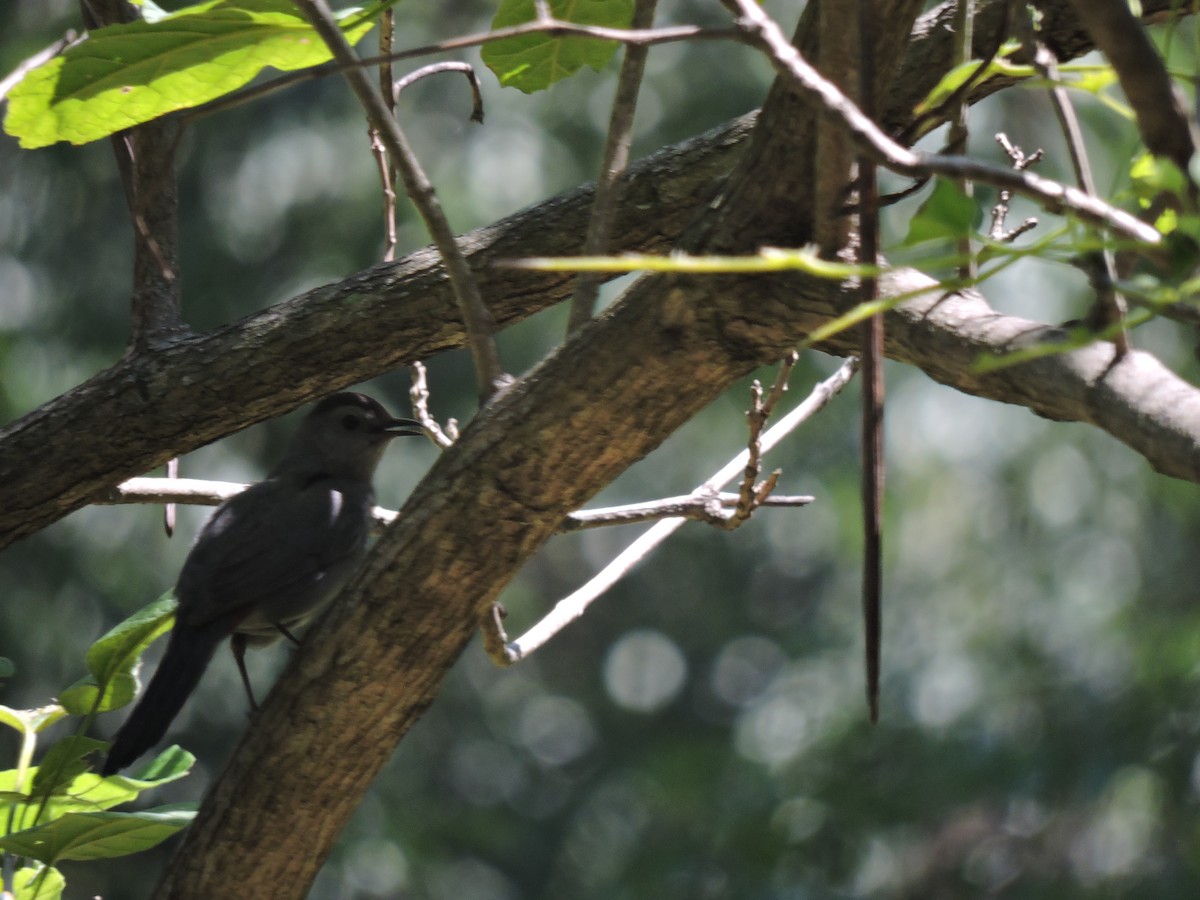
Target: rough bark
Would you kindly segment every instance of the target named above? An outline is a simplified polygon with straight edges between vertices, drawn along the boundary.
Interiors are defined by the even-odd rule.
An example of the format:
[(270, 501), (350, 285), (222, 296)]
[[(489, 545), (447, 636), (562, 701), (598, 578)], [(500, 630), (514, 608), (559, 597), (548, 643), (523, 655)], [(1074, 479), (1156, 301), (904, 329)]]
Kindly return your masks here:
[[(772, 360), (847, 307), (844, 287), (797, 275), (747, 278), (643, 278), (614, 309), (583, 329), (532, 373), (479, 414), (409, 500), (398, 523), (380, 540), (354, 583), (294, 659), (205, 803), (158, 896), (302, 896), (348, 817), (396, 744), (434, 698), (442, 677), (470, 638), (482, 611), (563, 518), (752, 368)], [(0, 432), (1, 546), (32, 532), (164, 460), (329, 391), (462, 343), (461, 325), (433, 255), (424, 250), (392, 265), (376, 267), (209, 334), (186, 337), (138, 353)], [(1046, 326), (997, 314), (978, 296), (940, 298), (931, 292), (889, 313), (887, 353), (964, 391), (1105, 428), (1169, 474), (1200, 481), (1200, 395), (1145, 354), (1133, 353), (1112, 367), (1112, 348), (1102, 344), (981, 377), (972, 366), (981, 352), (1008, 350)], [(761, 243), (788, 243), (806, 230), (811, 183), (804, 178), (812, 115), (789, 89), (773, 89), (752, 142), (743, 124), (638, 166), (617, 228), (625, 249), (666, 249), (686, 234), (690, 246), (747, 249)], [(585, 231), (588, 192), (584, 189), (469, 236), (468, 248), (498, 322), (509, 323), (568, 296), (567, 279), (492, 268), (487, 264), (507, 256), (571, 253)], [(909, 95), (920, 95), (941, 75), (950, 52), (935, 11), (919, 30), (884, 121), (901, 122)], [(885, 287), (894, 291), (932, 283), (901, 271)], [(737, 166), (717, 208), (710, 205), (719, 177)], [(880, 31), (903, 35), (910, 24), (897, 13)], [(851, 350), (847, 334), (828, 345), (834, 353)], [(981, 12), (980, 39), (1000, 0)]]
[[(550, 536), (566, 510), (581, 504), (749, 370), (777, 358), (817, 325), (847, 308), (841, 287), (800, 276), (693, 278), (658, 276), (641, 279), (612, 310), (589, 325), (476, 417), (456, 445), (442, 456), (373, 551), (358, 578), (297, 655), (216, 785), (159, 890), (163, 897), (209, 896), (229, 890), (233, 872), (239, 893), (303, 895), (345, 821), (397, 743), (432, 701), (442, 677), (470, 639), (483, 612), (529, 556)], [(1172, 445), (1179, 455), (1161, 462), (1180, 474), (1200, 472), (1200, 401), (1195, 392), (1141, 353), (1110, 367), (1112, 349), (1103, 345), (982, 378), (971, 367), (983, 349), (1006, 349), (1043, 326), (994, 314), (980, 298), (940, 298), (932, 292), (891, 313), (889, 352), (969, 391), (1025, 403), (1044, 415), (1082, 419), (1112, 428), (1141, 449)], [(688, 237), (689, 246), (746, 249), (778, 227), (791, 235), (810, 212), (791, 204), (794, 181), (752, 177), (811, 141), (792, 116), (808, 117), (787, 91), (775, 91), (766, 105), (753, 140), (708, 220)], [(1169, 393), (1175, 402), (1146, 404), (1143, 390)], [(912, 287), (916, 275), (900, 273), (890, 288)], [(844, 352), (852, 338), (847, 334), (829, 348)]]

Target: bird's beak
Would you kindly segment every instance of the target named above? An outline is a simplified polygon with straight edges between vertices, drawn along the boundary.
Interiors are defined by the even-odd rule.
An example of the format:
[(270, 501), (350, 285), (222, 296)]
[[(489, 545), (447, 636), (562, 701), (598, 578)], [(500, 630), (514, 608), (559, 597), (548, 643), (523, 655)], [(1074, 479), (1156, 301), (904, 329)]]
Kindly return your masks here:
[(380, 431), (390, 437), (405, 436), (425, 436), (426, 432), (420, 422), (405, 418), (395, 418), (380, 426)]

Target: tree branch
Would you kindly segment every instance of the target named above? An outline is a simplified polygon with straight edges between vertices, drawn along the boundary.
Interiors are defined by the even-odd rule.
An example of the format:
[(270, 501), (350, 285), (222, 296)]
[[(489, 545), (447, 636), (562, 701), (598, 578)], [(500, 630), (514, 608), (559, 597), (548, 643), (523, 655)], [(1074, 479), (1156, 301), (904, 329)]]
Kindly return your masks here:
[[(692, 495), (675, 496), (652, 501), (576, 511), (568, 514), (559, 525), (559, 532), (566, 533), (602, 527), (643, 523), (670, 517), (679, 517), (714, 524), (724, 524), (729, 518), (721, 509), (737, 509), (742, 498), (737, 493), (716, 493), (699, 497)], [(118, 505), (127, 504), (172, 503), (207, 506), (215, 506), (246, 489), (248, 484), (197, 479), (138, 477), (122, 483), (98, 503)], [(767, 507), (798, 507), (813, 503), (814, 497), (805, 495), (775, 495), (761, 499), (756, 505)], [(376, 506), (372, 512), (374, 533), (378, 533), (397, 519), (399, 512)], [(714, 503), (719, 507), (715, 512), (712, 507)]]
[[(36, 531), (98, 497), (127, 478), (147, 472), (173, 457), (331, 392), (463, 344), (462, 324), (435, 250), (426, 247), (394, 263), (378, 265), (205, 334), (179, 338), (127, 358), (0, 430), (0, 482), (9, 486), (0, 514), (0, 548)], [(666, 250), (713, 195), (755, 121), (750, 115), (700, 137), (666, 149), (634, 165), (614, 231), (613, 251)], [(569, 297), (571, 282), (567, 275), (535, 275), (490, 267), (490, 260), (536, 255), (577, 254), (595, 193), (587, 185), (459, 238), (502, 328)]]
[(1002, 168), (967, 157), (912, 151), (894, 142), (867, 116), (835, 86), (821, 77), (786, 38), (777, 26), (753, 0), (724, 0), (740, 13), (742, 23), (768, 53), (778, 72), (789, 78), (825, 110), (840, 117), (854, 138), (861, 152), (897, 174), (917, 177), (935, 174), (958, 180), (971, 179), (1012, 191), (1033, 200), (1049, 211), (1074, 216), (1085, 222), (1151, 245), (1161, 243), (1161, 237), (1155, 229), (1126, 212), (1078, 189), (1045, 179), (1028, 172)]
[[(0, 482), (11, 486), (0, 514), (0, 549), (95, 499), (125, 479), (153, 469), (171, 458), (328, 393), (440, 351), (461, 346), (461, 331), (434, 252), (426, 248), (396, 263), (374, 267), (201, 336), (179, 337), (123, 361), (0, 430)], [(615, 227), (613, 253), (667, 251), (712, 199), (744, 146), (754, 118), (749, 116), (634, 163)], [(460, 238), (501, 328), (562, 300), (570, 289), (565, 277), (487, 270), (486, 260), (538, 255), (557, 256), (577, 253), (594, 193), (587, 185)], [(954, 4), (947, 2), (922, 18), (913, 30), (913, 41), (899, 75), (893, 79), (881, 122), (894, 128), (952, 64), (952, 38), (947, 23)], [(1061, 59), (1087, 51), (1092, 45), (1066, 0), (1047, 3), (1042, 34)], [(976, 45), (994, 40), (1005, 0), (982, 2), (977, 19)], [(783, 175), (805, 159), (790, 152), (771, 162), (767, 169)], [(1162, 471), (1180, 475), (1179, 446), (1156, 463)], [(1147, 16), (1173, 9), (1170, 0), (1144, 0)], [(346, 300), (354, 299), (355, 315), (346, 315)], [(998, 88), (988, 80), (978, 97)], [(124, 429), (111, 429), (113, 420), (131, 424)], [(223, 402), (228, 395), (239, 396), (239, 405)], [(753, 221), (772, 223), (760, 210)]]
[[(505, 639), (497, 621), (495, 626), (501, 637), (498, 652), (489, 649), (489, 657), (504, 664), (519, 661), (538, 649), (569, 624), (583, 615), (587, 608), (686, 522), (685, 516), (665, 518), (642, 534), (584, 585), (557, 603), (551, 611), (520, 637), (510, 642)], [(759, 440), (757, 434), (752, 436), (751, 446), (741, 452), (692, 493), (690, 501), (710, 504), (719, 489), (745, 472), (757, 450), (764, 453), (822, 409), (847, 386), (857, 369), (857, 359), (851, 358), (831, 376), (816, 386), (805, 400), (784, 416)], [(743, 500), (740, 494), (734, 496), (740, 509)], [(761, 501), (759, 505), (769, 505), (769, 501)]]
[[(607, 314), (576, 334), (527, 376), (484, 408), (414, 491), (397, 522), (377, 543), (355, 579), (294, 657), (201, 810), (157, 894), (163, 898), (244, 895), (301, 896), (306, 892), (337, 834), (396, 745), (433, 699), (444, 674), (468, 643), (482, 616), (523, 563), (553, 534), (566, 510), (577, 507), (755, 366), (781, 357), (800, 337), (847, 309), (853, 289), (797, 274), (765, 277), (643, 277)], [(980, 351), (1010, 349), (1026, 334), (1038, 339), (1052, 335), (1044, 326), (994, 314), (978, 296), (947, 297), (934, 283), (904, 271), (881, 280), (880, 294), (925, 290), (888, 315), (889, 352), (961, 387), (995, 398), (1009, 397), (1045, 414), (1083, 419), (1114, 430), (1152, 455), (1160, 440), (1194, 478), (1200, 470), (1200, 395), (1145, 354), (1131, 353), (1114, 365), (1111, 345), (1099, 345), (982, 375), (973, 368)], [(763, 208), (781, 206), (799, 180), (779, 179), (764, 164), (795, 154), (804, 141), (789, 89), (772, 92), (753, 142), (734, 176), (740, 188), (710, 211), (709, 233), (736, 244), (757, 241), (786, 214), (762, 217)], [(839, 334), (828, 346), (846, 352), (855, 335)], [(791, 206), (786, 213), (807, 222), (812, 209)], [(880, 71), (891, 70), (885, 53)]]

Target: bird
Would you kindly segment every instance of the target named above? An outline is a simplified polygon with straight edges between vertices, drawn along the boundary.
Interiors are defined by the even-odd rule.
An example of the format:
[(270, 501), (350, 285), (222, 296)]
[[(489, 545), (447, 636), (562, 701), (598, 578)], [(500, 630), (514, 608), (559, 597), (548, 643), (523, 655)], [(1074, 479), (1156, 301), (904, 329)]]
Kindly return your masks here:
[(218, 646), (228, 636), (252, 709), (257, 708), (243, 659), (246, 646), (265, 646), (284, 636), (295, 642), (291, 629), (311, 619), (333, 599), (365, 555), (374, 497), (372, 479), (389, 441), (396, 436), (425, 434), (419, 421), (392, 417), (379, 402), (361, 393), (340, 392), (319, 401), (303, 419), (278, 465), (261, 481), (221, 504), (201, 529), (183, 565), (175, 587), (177, 607), (165, 654), (143, 695), (110, 744), (101, 775), (114, 775), (159, 742), (200, 680)]

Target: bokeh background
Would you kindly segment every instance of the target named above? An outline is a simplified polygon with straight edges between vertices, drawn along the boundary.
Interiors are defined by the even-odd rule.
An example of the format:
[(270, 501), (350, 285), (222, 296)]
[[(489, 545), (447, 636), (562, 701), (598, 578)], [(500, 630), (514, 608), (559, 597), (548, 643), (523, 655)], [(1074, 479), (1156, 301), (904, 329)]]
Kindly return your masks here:
[[(1105, 434), (959, 394), (906, 367), (889, 366), (884, 708), (878, 726), (866, 724), (858, 586), (860, 560), (856, 386), (769, 456), (784, 491), (817, 495), (806, 510), (764, 512), (733, 535), (690, 524), (538, 655), (510, 670), (495, 670), (475, 642), (373, 788), (314, 887), (312, 897), (513, 900), (520, 898), (1189, 898), (1200, 896), (1200, 614), (1195, 603), (1200, 507), (1196, 486), (1155, 475), (1141, 458)], [(345, 85), (328, 79), (202, 121), (189, 131), (180, 157), (186, 319), (197, 329), (220, 325), (379, 260), (382, 206), (363, 121)], [(0, 137), (0, 416), (12, 421), (118, 359), (126, 340), (131, 238), (118, 179), (107, 143), (24, 152)], [(0, 697), (9, 707), (41, 706), (82, 674), (84, 650), (102, 632), (170, 587), (205, 510), (182, 510), (178, 537), (165, 539), (157, 508), (87, 508), (0, 554), (0, 653), (17, 664)], [(430, 78), (404, 94), (401, 116), (458, 230), (476, 227), (594, 177), (613, 89), (615, 65), (530, 97), (503, 88), (483, 69), (487, 124), (470, 124), (468, 91), (457, 77)], [(638, 117), (637, 154), (698, 133), (760, 104), (771, 73), (745, 48), (701, 44), (653, 49)], [(690, 491), (742, 447), (748, 384), (740, 384), (597, 499), (598, 504), (648, 499)], [(199, 758), (193, 776), (146, 799), (154, 804), (200, 798), (247, 724), (234, 665), (221, 653), (170, 735)], [(516, 634), (601, 567), (638, 533), (629, 527), (555, 539), (503, 596)], [(1048, 152), (1041, 173), (1066, 178), (1069, 165), (1044, 96), (1019, 88), (976, 108), (972, 151), (1001, 161), (992, 132)], [(1051, 322), (1079, 315), (1088, 302), (1085, 279), (1065, 265), (1026, 261), (987, 286), (998, 309)], [(181, 461), (188, 476), (250, 481), (266, 472), (296, 420), (292, 417), (232, 436)], [(10, 0), (0, 5), (0, 69), (5, 71), (80, 22), (70, 0)], [(144, 898), (175, 843), (152, 852), (102, 864), (67, 864), (68, 897)], [(398, 44), (415, 45), (487, 27), (493, 6), (472, 2), (400, 5)], [(1137, 139), (1118, 115), (1079, 97), (1101, 186), (1119, 192)], [(561, 340), (566, 312), (556, 308), (502, 334), (508, 368), (521, 373)], [(474, 388), (464, 353), (429, 360), (435, 414), (469, 418)], [(435, 454), (412, 441), (390, 452), (377, 481), (381, 502), (398, 507)], [(1134, 339), (1194, 381), (1193, 335), (1152, 323)], [(725, 22), (716, 2), (662, 2), (659, 21)], [(364, 386), (399, 412), (406, 410), (407, 373), (393, 372)], [(839, 362), (810, 353), (794, 375), (791, 404)], [(256, 682), (269, 684), (289, 651), (276, 646), (251, 660)], [(1172, 35), (1171, 63), (1192, 70), (1192, 33)], [(405, 212), (400, 252), (426, 243), (420, 224)], [(889, 244), (902, 239), (913, 205), (889, 212)], [(767, 7), (791, 29), (800, 4), (774, 1)], [(15, 759), (16, 740), (1, 736), (3, 766)], [(122, 713), (97, 726), (111, 736)], [(1015, 203), (1013, 223), (1032, 211)]]

